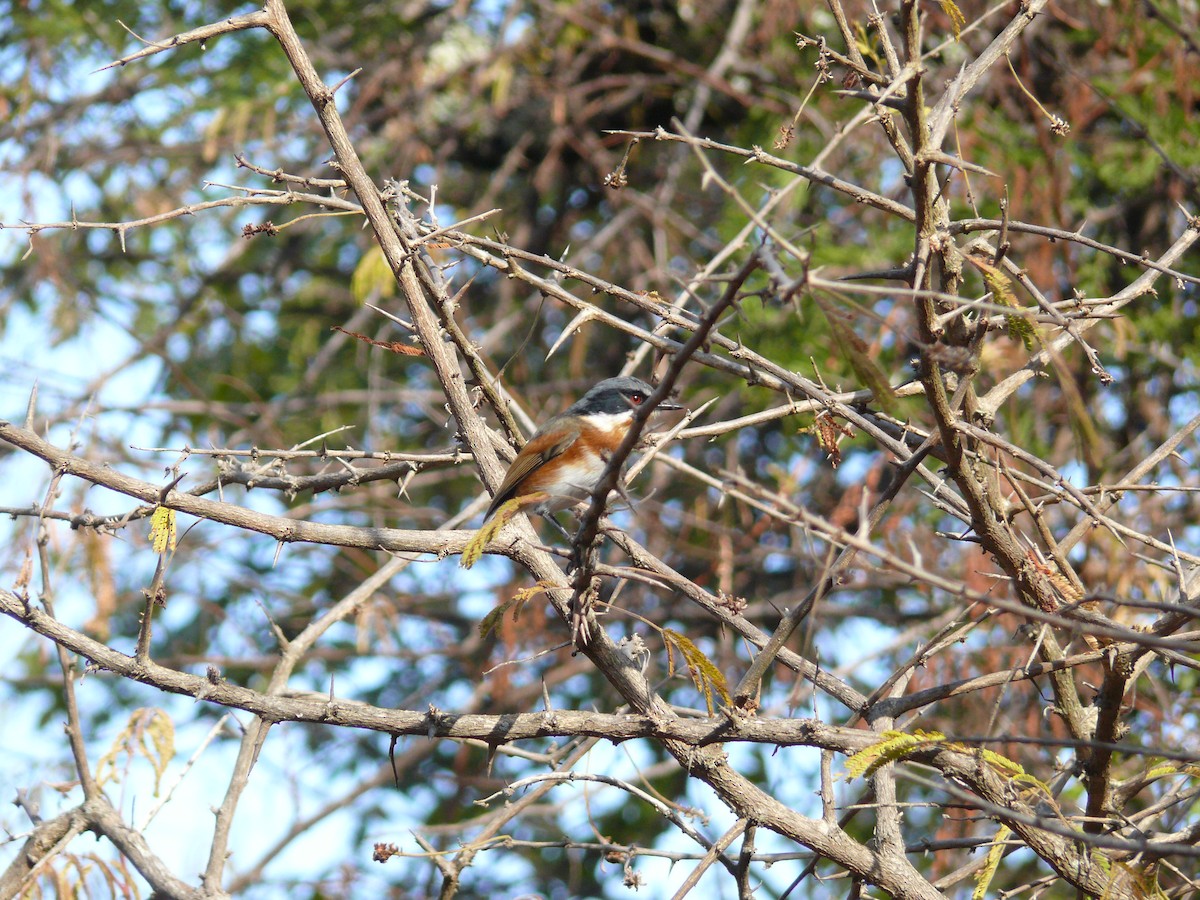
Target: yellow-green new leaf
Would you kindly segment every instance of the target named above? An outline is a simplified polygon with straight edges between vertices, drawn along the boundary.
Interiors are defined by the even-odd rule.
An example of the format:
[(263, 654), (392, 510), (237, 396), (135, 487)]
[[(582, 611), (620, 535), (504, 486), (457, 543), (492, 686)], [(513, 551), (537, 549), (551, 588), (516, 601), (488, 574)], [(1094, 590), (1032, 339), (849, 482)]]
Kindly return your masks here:
[(146, 730), (151, 746), (147, 746), (143, 739), (143, 748), (147, 759), (153, 766), (155, 773), (155, 784), (154, 795), (158, 796), (163, 776), (175, 753), (173, 721), (162, 709), (153, 709)]
[(1004, 851), (1004, 842), (1012, 832), (1007, 826), (1001, 825), (997, 832), (989, 849), (984, 867), (978, 873), (975, 880), (975, 887), (972, 894), (972, 900), (985, 900), (987, 890), (995, 876)]
[(960, 37), (962, 28), (966, 23), (966, 18), (956, 3), (951, 0), (938, 0), (943, 12), (950, 18), (952, 31), (956, 40)]
[(514, 498), (501, 506), (493, 517), (486, 522), (482, 526), (465, 546), (460, 559), (460, 566), (465, 569), (470, 569), (482, 556), (487, 545), (513, 517), (520, 507), (519, 498)]
[(666, 643), (670, 674), (674, 673), (674, 649), (678, 649), (686, 664), (695, 686), (703, 694), (710, 716), (715, 712), (713, 697), (714, 690), (727, 705), (732, 702), (725, 676), (692, 641), (682, 634), (671, 629), (664, 629), (662, 633)]
[[(1011, 279), (1000, 269), (976, 254), (969, 254), (966, 258), (981, 274), (994, 302), (1017, 310), (1022, 309), (1012, 289)], [(1006, 315), (1006, 325), (1009, 336), (1016, 340), (1020, 340), (1028, 351), (1034, 352), (1041, 343), (1041, 338), (1033, 322), (1023, 314)]]
[(478, 627), (478, 631), (480, 638), (487, 638), (491, 633), (497, 629), (505, 613), (517, 603), (517, 598), (513, 597), (495, 606), (480, 622)]
[(160, 554), (168, 550), (173, 553), (176, 548), (177, 536), (175, 510), (160, 506), (155, 509), (151, 519), (150, 539), (155, 553)]
[(846, 770), (850, 778), (867, 777), (871, 775), (880, 767), (903, 758), (912, 752), (933, 743), (945, 742), (945, 735), (939, 732), (918, 730), (911, 735), (897, 731), (885, 731), (882, 740), (861, 750), (849, 757), (846, 762)]
[[(143, 756), (151, 765), (155, 774), (154, 794), (158, 794), (162, 779), (175, 753), (173, 722), (164, 710), (156, 708), (139, 708), (131, 714), (125, 726), (110, 748), (98, 761), (96, 771), (96, 782), (101, 785), (109, 781), (120, 782), (122, 771), (127, 771), (135, 756)], [(118, 769), (118, 759), (121, 755), (125, 757), (125, 764)]]
[(357, 303), (364, 303), (374, 298), (387, 298), (395, 295), (395, 279), (379, 246), (373, 243), (369, 250), (362, 256), (351, 277), (351, 292)]
[(548, 590), (548, 586), (545, 582), (539, 581), (533, 586), (520, 589), (509, 599), (499, 604), (489, 612), (479, 624), (479, 634), (481, 638), (485, 638), (498, 627), (505, 613), (512, 609), (514, 620), (518, 619), (525, 604), (533, 597)]

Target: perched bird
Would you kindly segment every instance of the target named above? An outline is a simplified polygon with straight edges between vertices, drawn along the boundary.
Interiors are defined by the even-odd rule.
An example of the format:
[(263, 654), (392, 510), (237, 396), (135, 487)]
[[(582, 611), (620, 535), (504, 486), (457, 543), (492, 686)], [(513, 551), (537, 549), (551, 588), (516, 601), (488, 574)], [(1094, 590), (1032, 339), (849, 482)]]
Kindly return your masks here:
[[(629, 430), (635, 409), (647, 400), (654, 388), (636, 377), (622, 376), (602, 380), (562, 413), (550, 419), (534, 433), (512, 462), (485, 515), (485, 521), (489, 520), (500, 506), (513, 498), (543, 492), (549, 496), (534, 506), (534, 511), (547, 516), (587, 500), (597, 485), (613, 452), (620, 444)], [(655, 410), (679, 410), (677, 404), (662, 401)]]

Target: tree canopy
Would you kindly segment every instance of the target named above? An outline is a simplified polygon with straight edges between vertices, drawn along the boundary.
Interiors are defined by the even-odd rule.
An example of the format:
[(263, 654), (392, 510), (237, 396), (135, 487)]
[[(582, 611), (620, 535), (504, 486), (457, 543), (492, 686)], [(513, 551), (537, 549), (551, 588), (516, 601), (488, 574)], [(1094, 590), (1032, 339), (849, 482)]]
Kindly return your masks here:
[[(0, 2), (0, 185), (0, 419), (2, 796), (0, 898), (68, 894), (174, 897), (799, 897), (848, 896), (1199, 897), (1197, 439), (1200, 13), (1189, 0), (826, 0), (396, 2)], [(569, 537), (511, 504), (485, 527), (480, 517), (523, 441), (602, 378), (632, 373), (656, 386), (591, 501), (557, 517)], [(650, 415), (668, 397), (687, 413)]]

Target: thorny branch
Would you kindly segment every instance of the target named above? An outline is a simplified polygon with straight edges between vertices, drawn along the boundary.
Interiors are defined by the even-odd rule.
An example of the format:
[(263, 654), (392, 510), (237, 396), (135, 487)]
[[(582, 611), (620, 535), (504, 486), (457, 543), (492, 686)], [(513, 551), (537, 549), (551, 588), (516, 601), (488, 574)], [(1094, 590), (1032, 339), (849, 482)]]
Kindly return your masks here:
[[(1177, 790), (1129, 820), (1121, 807), (1158, 780), (1143, 773), (1124, 780), (1117, 763), (1154, 751), (1125, 742), (1133, 690), (1154, 658), (1194, 667), (1196, 600), (1195, 554), (1117, 506), (1125, 493), (1186, 495), (1191, 486), (1155, 483), (1198, 426), (1199, 416), (1115, 476), (1079, 486), (1055, 462), (1008, 437), (999, 419), (1007, 402), (1077, 343), (1098, 375), (1104, 344), (1085, 344), (1082, 334), (1123, 314), (1166, 276), (1182, 286), (1200, 283), (1186, 265), (1200, 228), (1193, 217), (1167, 250), (1152, 256), (1039, 222), (958, 216), (948, 196), (959, 178), (994, 173), (948, 147), (962, 107), (1001, 59), (1046, 22), (1046, 0), (1011, 5), (1011, 19), (944, 84), (929, 76), (935, 55), (925, 46), (932, 5), (901, 0), (898, 18), (869, 17), (880, 55), (870, 60), (840, 2), (829, 2), (846, 54), (819, 43), (820, 67), (843, 66), (849, 80), (843, 100), (863, 105), (807, 165), (761, 148), (691, 135), (713, 95), (748, 106), (756, 101), (738, 57), (763, 6), (743, 0), (717, 57), (708, 68), (583, 12), (537, 2), (540, 13), (698, 85), (685, 125), (608, 132), (641, 141), (639, 154), (678, 143), (700, 155), (701, 189), (716, 184), (745, 220), (735, 237), (719, 242), (671, 210), (661, 212), (709, 253), (673, 299), (607, 280), (586, 267), (472, 232), (498, 211), (490, 208), (443, 227), (434, 190), (425, 198), (402, 185), (380, 191), (334, 102), (348, 79), (328, 88), (279, 0), (262, 10), (156, 41), (112, 63), (114, 67), (253, 27), (271, 33), (320, 120), (339, 178), (315, 178), (237, 161), (246, 171), (285, 185), (283, 190), (236, 187), (242, 194), (125, 221), (5, 224), (33, 236), (52, 229), (112, 230), (124, 250), (127, 233), (216, 209), (299, 204), (365, 219), (400, 290), (409, 329), (450, 414), (455, 447), (442, 453), (182, 448), (170, 453), (215, 457), (220, 473), (199, 485), (167, 488), (55, 444), (32, 423), (0, 423), (0, 441), (51, 466), (45, 502), (2, 510), (39, 526), (40, 608), (19, 588), (0, 591), (0, 613), (53, 642), (59, 655), (70, 743), (85, 800), (79, 807), (35, 827), (18, 862), (0, 877), (0, 898), (21, 891), (85, 828), (106, 835), (163, 896), (220, 897), (232, 881), (227, 872), (233, 821), (274, 723), (290, 721), (484, 745), (490, 754), (521, 741), (569, 738), (579, 743), (538, 758), (554, 772), (524, 779), (536, 790), (488, 820), (450, 858), (429, 833), (418, 837), (451, 897), (474, 860), (556, 783), (585, 779), (575, 769), (601, 741), (655, 740), (681, 773), (705, 783), (735, 818), (711, 834), (632, 781), (593, 774), (648, 803), (706, 850), (679, 892), (686, 893), (719, 861), (746, 897), (754, 890), (751, 863), (786, 858), (824, 859), (896, 897), (941, 896), (907, 854), (978, 847), (980, 836), (937, 842), (908, 840), (898, 778), (1002, 822), (1059, 877), (1089, 896), (1134, 897), (1143, 859), (1195, 855), (1194, 828), (1174, 826), (1166, 814), (1191, 796)], [(292, 495), (354, 489), (473, 467), (485, 484), (497, 485), (517, 424), (464, 304), (471, 281), (455, 291), (448, 256), (485, 268), (574, 315), (560, 341), (591, 325), (629, 340), (631, 371), (653, 352), (667, 357), (666, 373), (608, 468), (578, 531), (574, 579), (523, 520), (485, 550), (516, 562), (570, 627), (589, 664), (615, 691), (628, 712), (555, 710), (504, 715), (385, 708), (336, 697), (292, 696), (290, 681), (332, 626), (358, 616), (421, 553), (439, 560), (464, 550), (470, 506), (436, 529), (368, 527), (267, 514), (222, 496), (234, 484)], [(235, 685), (214, 668), (202, 677), (157, 662), (149, 615), (169, 574), (164, 563), (153, 581), (134, 657), (71, 627), (56, 614), (48, 537), (54, 521), (96, 535), (116, 533), (160, 508), (289, 543), (396, 553), (300, 628), (272, 625), (279, 651), (262, 691)], [(741, 468), (667, 457), (658, 467), (721, 499), (707, 510), (714, 543), (744, 529), (787, 535), (786, 550), (805, 562), (803, 586), (772, 612), (746, 616), (747, 600), (704, 581), (708, 571), (667, 560), (615, 526), (603, 526), (622, 556), (621, 564), (598, 565), (591, 555), (610, 493), (655, 404), (700, 372), (728, 387), (739, 382), (781, 394), (767, 410), (745, 413), (732, 401), (718, 404), (719, 420), (681, 429), (676, 440), (742, 435), (802, 414), (827, 416), (821, 450), (836, 461), (842, 437), (868, 441), (881, 460), (840, 510), (818, 515), (793, 495), (788, 471), (774, 484)], [(173, 876), (108, 800), (90, 772), (71, 655), (122, 678), (249, 714), (198, 889)], [(1071, 738), (1046, 738), (1046, 746), (1075, 751), (1084, 815), (1062, 808), (1055, 790), (984, 749), (987, 739), (928, 739), (874, 767), (867, 799), (838, 818), (831, 759), (872, 750), (917, 726), (939, 703), (1048, 679)], [(611, 582), (613, 595), (635, 583), (662, 604), (683, 597), (715, 630), (718, 665), (741, 674), (733, 708), (699, 718), (680, 708), (580, 601), (595, 578)], [(752, 295), (766, 308), (796, 308), (814, 290), (913, 345), (917, 378), (895, 387), (879, 376), (858, 390), (831, 389), (818, 373), (742, 339), (739, 302)], [(864, 689), (861, 677), (827, 670), (814, 648), (787, 645), (818, 601), (852, 587), (894, 589), (898, 584), (952, 607), (938, 631), (921, 622), (912, 632), (917, 649)], [(811, 186), (912, 236), (909, 259), (857, 277), (901, 283), (896, 289), (823, 278), (781, 208)], [(1007, 244), (1023, 234), (1141, 267), (1140, 277), (1107, 296), (1050, 300)], [(1085, 540), (1130, 545), (1176, 579), (1177, 602), (1158, 602), (1125, 585), (1114, 605), (1160, 613), (1150, 626), (1134, 626), (1097, 608), (1098, 591), (1070, 552)], [(803, 816), (736, 768), (726, 748), (738, 742), (822, 750), (821, 815)], [(1000, 616), (1039, 623), (1030, 661), (952, 678), (957, 644)], [(877, 124), (904, 172), (910, 203), (832, 172), (838, 154), (867, 124)], [(898, 540), (896, 520), (912, 511), (920, 483), (933, 511), (964, 525), (960, 534), (940, 531), (944, 546), (977, 546), (1002, 574), (946, 572), (943, 551)], [(1004, 248), (975, 239), (1035, 303), (1016, 311), (995, 284), (969, 297), (959, 238), (999, 230)], [(788, 671), (847, 716), (836, 726), (758, 701)], [(119, 516), (55, 507), (61, 486), (78, 478), (139, 502)], [(983, 348), (1015, 315), (1043, 330), (1027, 358), (981, 364)], [(788, 182), (757, 203), (722, 175), (714, 161), (728, 156)], [(807, 848), (797, 856), (759, 854), (753, 847), (764, 827)], [(851, 836), (845, 824), (862, 807), (874, 816), (870, 841)], [(1085, 703), (1075, 673), (1084, 666), (1102, 672), (1095, 698)], [(686, 167), (677, 161), (656, 197), (665, 207), (679, 190)], [(789, 253), (745, 252), (756, 231)], [(898, 400), (925, 401), (913, 422), (891, 412)], [(933, 686), (909, 688), (931, 664), (949, 673)], [(578, 148), (595, 139), (560, 127), (555, 138)], [(314, 475), (287, 471), (305, 459), (335, 466)], [(879, 346), (864, 343), (855, 356), (859, 376)], [(790, 98), (773, 94), (765, 109), (791, 114)], [(741, 650), (723, 648), (720, 628), (744, 638)], [(1091, 649), (1069, 653), (1058, 638), (1090, 640)], [(603, 840), (596, 846), (627, 848), (627, 872), (637, 847)], [(886, 315), (868, 305), (882, 295), (895, 305)], [(741, 253), (748, 261), (731, 275), (722, 268)], [(987, 16), (962, 30), (978, 40)], [(702, 299), (721, 278), (724, 290), (709, 304)], [(1182, 766), (1192, 758), (1183, 751), (1163, 753)], [(502, 424), (503, 438), (490, 428), (482, 410)], [(428, 209), (429, 221), (418, 220), (410, 201)], [(769, 276), (747, 287), (761, 262)], [(913, 774), (932, 766), (940, 781)]]

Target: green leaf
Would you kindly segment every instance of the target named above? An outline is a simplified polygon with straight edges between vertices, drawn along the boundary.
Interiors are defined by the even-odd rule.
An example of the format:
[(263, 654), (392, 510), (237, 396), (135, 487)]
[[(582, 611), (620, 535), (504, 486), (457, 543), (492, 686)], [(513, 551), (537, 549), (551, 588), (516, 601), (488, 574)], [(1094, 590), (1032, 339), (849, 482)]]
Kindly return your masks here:
[(896, 414), (897, 400), (886, 375), (870, 356), (868, 344), (854, 331), (843, 313), (821, 299), (817, 299), (817, 304), (821, 309), (832, 330), (837, 350), (844, 357), (860, 380), (871, 391), (880, 407), (889, 414)]

